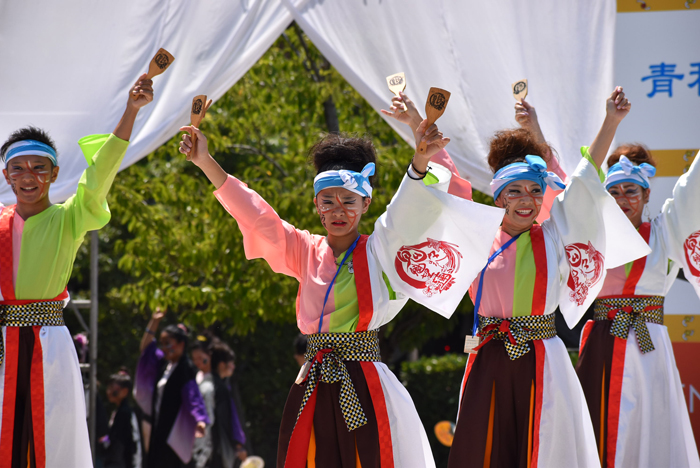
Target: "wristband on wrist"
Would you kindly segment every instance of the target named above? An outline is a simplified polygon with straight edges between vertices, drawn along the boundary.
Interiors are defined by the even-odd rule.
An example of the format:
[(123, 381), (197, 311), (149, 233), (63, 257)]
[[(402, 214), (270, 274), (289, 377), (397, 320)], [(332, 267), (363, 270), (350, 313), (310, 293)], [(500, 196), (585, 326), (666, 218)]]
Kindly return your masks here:
[(418, 170), (415, 166), (413, 162), (413, 157), (410, 164), (410, 165), (415, 172), (419, 175), (421, 175), (424, 177), (425, 177), (430, 169), (430, 167), (426, 167), (426, 171), (424, 172)]
[[(415, 171), (415, 169), (412, 165), (412, 163), (410, 163), (407, 168), (406, 172), (408, 177), (413, 180), (423, 180), (426, 176), (427, 173), (420, 176), (419, 172)], [(416, 174), (419, 174), (419, 176), (415, 178), (412, 174), (412, 171), (416, 172)]]
[(147, 327), (145, 330), (146, 333), (151, 335), (155, 336), (155, 332)]

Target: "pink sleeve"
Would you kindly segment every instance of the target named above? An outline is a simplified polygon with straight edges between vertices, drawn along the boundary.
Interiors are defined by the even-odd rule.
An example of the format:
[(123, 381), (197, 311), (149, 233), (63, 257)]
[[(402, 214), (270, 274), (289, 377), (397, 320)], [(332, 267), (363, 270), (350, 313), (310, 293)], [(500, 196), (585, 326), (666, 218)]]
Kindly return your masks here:
[[(545, 193), (545, 195), (540, 212), (536, 220), (541, 225), (545, 220), (549, 218), (551, 207), (555, 198), (563, 190), (553, 190), (547, 186)], [(553, 172), (559, 176), (564, 183), (568, 183), (568, 177), (559, 163), (558, 159), (552, 154), (547, 166), (548, 171)]]
[(452, 174), (448, 191), (449, 194), (468, 200), (472, 200), (472, 188), (470, 182), (460, 177), (459, 173), (453, 161), (445, 149), (443, 149), (431, 157), (431, 161), (446, 167)]
[(301, 281), (302, 273), (302, 252), (307, 251), (312, 243), (311, 236), (308, 232), (299, 230), (281, 219), (271, 206), (254, 191), (250, 190), (245, 183), (229, 175), (225, 182), (214, 194), (221, 204), (237, 222), (243, 235), (245, 254), (248, 259), (264, 258), (275, 272), (285, 274)]

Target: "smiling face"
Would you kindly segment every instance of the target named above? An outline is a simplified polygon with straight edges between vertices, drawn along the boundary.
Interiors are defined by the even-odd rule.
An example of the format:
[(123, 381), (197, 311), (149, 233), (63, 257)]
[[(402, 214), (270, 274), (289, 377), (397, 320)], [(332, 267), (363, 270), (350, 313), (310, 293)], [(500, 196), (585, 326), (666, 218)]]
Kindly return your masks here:
[(19, 204), (35, 204), (44, 202), (48, 202), (48, 196), (50, 184), (56, 181), (60, 167), (54, 167), (50, 159), (42, 156), (27, 155), (13, 158), (7, 163), (6, 168), (2, 171), (9, 186), (10, 184)]
[(507, 232), (519, 233), (528, 230), (532, 225), (539, 214), (543, 201), (544, 193), (539, 184), (535, 182), (526, 180), (516, 180), (505, 187), (495, 201), (496, 206), (506, 209), (503, 221), (502, 229)]
[(341, 237), (357, 233), (358, 227), (362, 214), (366, 213), (371, 202), (370, 198), (360, 196), (346, 189), (338, 187), (332, 187), (320, 191), (314, 201), (322, 224), (330, 236)]
[(642, 224), (642, 216), (644, 207), (649, 201), (650, 189), (645, 189), (641, 186), (635, 183), (629, 182), (624, 182), (608, 188), (608, 191), (634, 226), (637, 228)]

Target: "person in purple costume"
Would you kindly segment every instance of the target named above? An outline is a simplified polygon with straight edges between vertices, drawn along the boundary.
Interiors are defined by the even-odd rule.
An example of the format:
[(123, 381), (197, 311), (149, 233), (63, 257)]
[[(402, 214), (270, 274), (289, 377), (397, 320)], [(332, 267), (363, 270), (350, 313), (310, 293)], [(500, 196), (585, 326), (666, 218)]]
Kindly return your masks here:
[(155, 339), (159, 323), (166, 313), (157, 308), (146, 329), (141, 342), (141, 356), (138, 363), (134, 391), (134, 398), (145, 414), (150, 420), (151, 428), (148, 446), (147, 464), (148, 468), (176, 468), (185, 467), (192, 458), (192, 451), (195, 437), (203, 437), (209, 419), (204, 402), (195, 379), (196, 371), (185, 352), (188, 334), (185, 326), (181, 324), (167, 326), (159, 336), (160, 349)]

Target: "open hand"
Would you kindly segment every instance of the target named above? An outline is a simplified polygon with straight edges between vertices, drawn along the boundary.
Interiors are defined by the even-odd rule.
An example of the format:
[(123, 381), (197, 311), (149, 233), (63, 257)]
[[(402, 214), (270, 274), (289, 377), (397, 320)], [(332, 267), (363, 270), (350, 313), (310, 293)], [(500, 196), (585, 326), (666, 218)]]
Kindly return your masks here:
[(414, 133), (423, 119), (414, 103), (408, 97), (405, 93), (400, 92), (399, 95), (392, 98), (392, 105), (389, 111), (381, 109), (382, 113), (397, 120), (402, 123), (407, 124)]
[[(207, 138), (198, 128), (190, 125), (191, 126), (185, 126), (180, 128), (180, 131), (189, 132), (182, 135), (182, 141), (180, 142), (179, 151), (187, 156), (187, 160), (192, 162), (196, 165), (209, 156)], [(192, 146), (192, 140), (191, 135), (196, 134), (196, 139), (194, 152)]]
[(618, 86), (606, 100), (606, 116), (612, 118), (618, 122), (618, 123), (624, 119), (631, 109), (631, 102), (626, 98), (622, 87)]
[(128, 106), (137, 109), (143, 107), (152, 101), (154, 97), (154, 93), (152, 87), (153, 83), (151, 79), (146, 79), (147, 74), (142, 74), (129, 91)]

